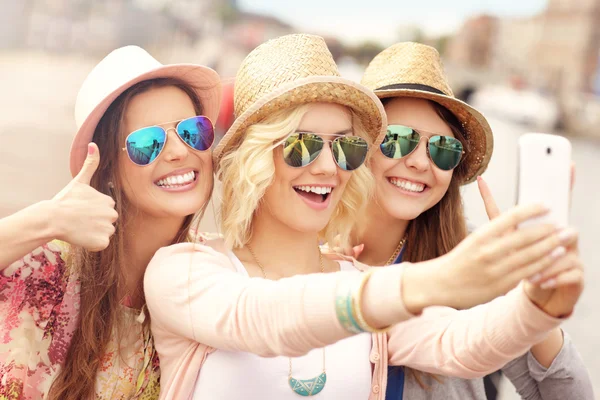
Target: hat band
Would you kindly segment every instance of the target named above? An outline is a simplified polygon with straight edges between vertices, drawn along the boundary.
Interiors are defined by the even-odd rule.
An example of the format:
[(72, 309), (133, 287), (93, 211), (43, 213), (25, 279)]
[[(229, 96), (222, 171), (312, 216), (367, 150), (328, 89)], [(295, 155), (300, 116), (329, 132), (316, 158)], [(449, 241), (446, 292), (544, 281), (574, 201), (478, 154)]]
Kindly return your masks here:
[(384, 86), (379, 88), (375, 89), (376, 91), (381, 90), (394, 90), (398, 89), (417, 90), (430, 92), (447, 96), (449, 95), (437, 89), (430, 86), (421, 84), (416, 84), (404, 83), (402, 84), (396, 84)]

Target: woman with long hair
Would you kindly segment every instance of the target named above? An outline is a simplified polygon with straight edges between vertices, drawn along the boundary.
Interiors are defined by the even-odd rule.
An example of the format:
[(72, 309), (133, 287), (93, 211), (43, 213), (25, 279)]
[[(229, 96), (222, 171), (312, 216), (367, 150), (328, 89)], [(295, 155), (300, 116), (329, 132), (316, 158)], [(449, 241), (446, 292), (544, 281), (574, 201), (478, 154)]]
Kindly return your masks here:
[(198, 65), (162, 65), (140, 47), (130, 46), (114, 50), (91, 71), (80, 89), (75, 106), (75, 115), (78, 128), (70, 152), (70, 166), (74, 179), (53, 199), (35, 204), (0, 221), (0, 398), (12, 400), (147, 399), (157, 399), (159, 394), (159, 366), (145, 311), (142, 278), (148, 262), (160, 247), (191, 240), (189, 231), (195, 214), (203, 210), (212, 193), (213, 175), (211, 148), (214, 136), (212, 125), (218, 115), (220, 99), (220, 79), (212, 69)]

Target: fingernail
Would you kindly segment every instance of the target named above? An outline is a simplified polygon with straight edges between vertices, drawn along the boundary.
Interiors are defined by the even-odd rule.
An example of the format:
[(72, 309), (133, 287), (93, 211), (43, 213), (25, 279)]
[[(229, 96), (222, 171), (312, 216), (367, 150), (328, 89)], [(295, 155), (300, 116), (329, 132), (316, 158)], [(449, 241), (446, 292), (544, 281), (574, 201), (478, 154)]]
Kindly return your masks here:
[(93, 155), (95, 152), (95, 148), (92, 144), (88, 144), (88, 155)]
[(562, 256), (566, 253), (566, 249), (562, 246), (560, 246), (556, 248), (550, 253), (551, 258), (556, 259)]
[(551, 279), (545, 282), (540, 285), (540, 288), (545, 289), (553, 288), (556, 287), (557, 282), (556, 279)]
[(529, 278), (529, 282), (533, 284), (534, 284), (540, 281), (542, 276), (541, 273), (536, 273), (536, 274)]
[(575, 230), (572, 228), (566, 228), (568, 229), (563, 229), (558, 235), (558, 237), (561, 242), (565, 242), (573, 238), (576, 234), (576, 230)]

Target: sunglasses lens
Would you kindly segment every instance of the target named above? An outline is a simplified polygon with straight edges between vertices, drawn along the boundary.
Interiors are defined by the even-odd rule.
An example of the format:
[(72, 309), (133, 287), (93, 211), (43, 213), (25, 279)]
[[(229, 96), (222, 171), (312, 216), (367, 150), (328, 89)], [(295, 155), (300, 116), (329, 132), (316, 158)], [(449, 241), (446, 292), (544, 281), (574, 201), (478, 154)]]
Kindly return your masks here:
[(307, 133), (296, 133), (287, 137), (283, 144), (283, 154), (284, 160), (289, 166), (296, 167), (302, 167), (308, 165), (317, 158), (323, 148), (324, 141), (318, 135)]
[(197, 116), (181, 121), (177, 127), (177, 133), (184, 142), (195, 150), (204, 151), (209, 149), (212, 145), (214, 141), (214, 129), (212, 123), (207, 117), (201, 116)]
[(166, 133), (162, 128), (154, 126), (155, 127), (146, 127), (132, 133), (126, 138), (126, 144), (127, 152), (131, 161), (140, 166), (148, 165), (158, 157), (164, 146), (166, 137)]
[(342, 169), (348, 171), (352, 171), (359, 167), (364, 163), (368, 150), (368, 144), (363, 138), (355, 136), (347, 136), (345, 137), (340, 137), (335, 139), (332, 143), (333, 156), (338, 166)]
[(458, 139), (447, 136), (432, 136), (429, 140), (429, 153), (432, 160), (439, 169), (446, 170), (452, 170), (458, 165), (462, 156), (463, 149), (463, 145)]
[(382, 153), (387, 157), (393, 159), (399, 159), (411, 153), (419, 144), (420, 135), (411, 128), (400, 125), (389, 125), (386, 136), (380, 146)]

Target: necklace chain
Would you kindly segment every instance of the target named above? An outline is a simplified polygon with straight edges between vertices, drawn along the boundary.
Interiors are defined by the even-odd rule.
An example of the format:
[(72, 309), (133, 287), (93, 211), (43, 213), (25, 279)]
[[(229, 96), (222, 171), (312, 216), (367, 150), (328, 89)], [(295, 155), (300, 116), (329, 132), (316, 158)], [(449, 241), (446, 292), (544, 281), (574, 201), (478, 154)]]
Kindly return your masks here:
[[(267, 279), (267, 277), (265, 269), (258, 259), (252, 248), (248, 242), (246, 246), (253, 258), (255, 262), (260, 268), (264, 279)], [(321, 273), (324, 273), (324, 266), (323, 257), (321, 252), (319, 249), (319, 259), (320, 263)], [(323, 348), (323, 373), (327, 372), (326, 371), (326, 361), (325, 348)], [(293, 359), (289, 358), (289, 378), (293, 377), (292, 376), (292, 360)]]
[(397, 246), (395, 250), (391, 256), (388, 260), (385, 265), (391, 265), (396, 260), (406, 241), (406, 236), (404, 236), (400, 241)]

